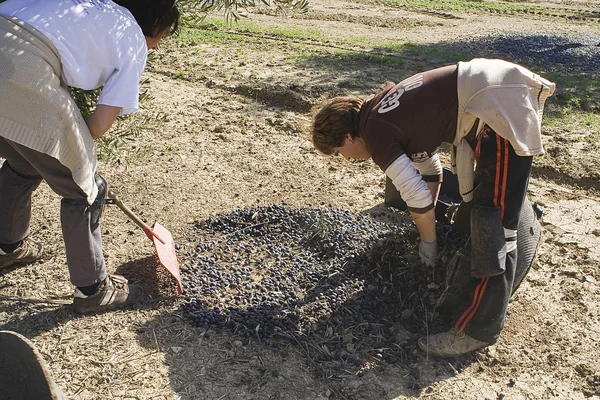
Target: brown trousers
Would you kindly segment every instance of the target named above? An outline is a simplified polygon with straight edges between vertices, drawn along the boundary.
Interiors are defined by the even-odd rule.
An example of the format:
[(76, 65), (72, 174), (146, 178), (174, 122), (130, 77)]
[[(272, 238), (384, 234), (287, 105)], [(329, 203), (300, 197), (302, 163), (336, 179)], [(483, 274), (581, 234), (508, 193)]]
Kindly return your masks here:
[(0, 170), (0, 243), (15, 243), (23, 239), (29, 234), (31, 215), (31, 198), (33, 192), (44, 179), (51, 189), (62, 197), (60, 213), (61, 224), (71, 282), (78, 287), (89, 286), (106, 278), (106, 266), (102, 251), (102, 244), (99, 220), (93, 216), (92, 207), (88, 204), (86, 194), (73, 180), (71, 171), (54, 158), (6, 139), (0, 136), (0, 156), (6, 159)]

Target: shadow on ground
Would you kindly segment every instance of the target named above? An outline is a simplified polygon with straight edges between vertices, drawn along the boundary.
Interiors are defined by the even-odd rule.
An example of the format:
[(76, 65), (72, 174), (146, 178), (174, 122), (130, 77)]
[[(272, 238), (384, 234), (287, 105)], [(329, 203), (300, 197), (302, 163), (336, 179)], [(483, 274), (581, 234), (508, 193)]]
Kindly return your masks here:
[[(17, 332), (27, 337), (34, 337), (58, 327), (66, 323), (84, 317), (75, 313), (71, 306), (71, 297), (59, 300), (51, 299), (47, 301), (43, 299), (21, 299), (17, 296), (9, 297), (0, 297), (0, 312), (11, 316), (8, 320), (0, 325), (0, 330), (9, 330)], [(130, 309), (154, 309), (159, 306), (172, 303), (176, 298), (168, 293), (176, 294), (174, 283), (158, 263), (156, 257), (147, 257), (142, 259), (131, 261), (118, 267), (116, 273), (124, 275), (132, 283), (141, 284), (144, 288), (145, 297), (128, 307)], [(57, 304), (63, 301), (70, 304)]]

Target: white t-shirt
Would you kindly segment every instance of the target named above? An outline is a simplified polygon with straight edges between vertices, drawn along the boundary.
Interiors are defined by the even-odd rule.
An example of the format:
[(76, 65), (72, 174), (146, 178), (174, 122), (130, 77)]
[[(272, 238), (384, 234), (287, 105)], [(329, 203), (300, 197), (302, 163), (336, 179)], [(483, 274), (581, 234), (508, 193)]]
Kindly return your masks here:
[(139, 81), (145, 67), (148, 51), (144, 35), (132, 14), (126, 9), (109, 0), (8, 0), (0, 4), (0, 14), (16, 17), (34, 27), (48, 38), (59, 52), (63, 69), (62, 78), (67, 85), (86, 90), (95, 89), (104, 85), (98, 103), (122, 108), (122, 115), (138, 110)]

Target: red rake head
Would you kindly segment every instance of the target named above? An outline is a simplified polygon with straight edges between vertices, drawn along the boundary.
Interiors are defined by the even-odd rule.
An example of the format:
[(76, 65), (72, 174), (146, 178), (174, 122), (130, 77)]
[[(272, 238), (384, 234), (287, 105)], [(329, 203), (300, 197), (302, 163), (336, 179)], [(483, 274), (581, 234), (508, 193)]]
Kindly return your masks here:
[(175, 279), (178, 285), (177, 291), (181, 295), (183, 291), (180, 272), (178, 262), (176, 256), (176, 252), (175, 247), (171, 233), (165, 228), (158, 223), (155, 223), (153, 228), (154, 234), (151, 238), (153, 241), (156, 251), (158, 259), (161, 264)]

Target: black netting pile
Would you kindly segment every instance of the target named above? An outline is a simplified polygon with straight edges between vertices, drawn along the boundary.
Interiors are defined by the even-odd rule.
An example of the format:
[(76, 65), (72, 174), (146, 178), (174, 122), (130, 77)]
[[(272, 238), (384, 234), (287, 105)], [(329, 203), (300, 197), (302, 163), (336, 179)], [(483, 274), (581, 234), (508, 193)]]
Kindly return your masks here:
[(484, 47), (489, 54), (515, 62), (523, 62), (527, 60), (534, 60), (547, 66), (562, 67), (567, 68), (571, 71), (578, 71), (590, 73), (597, 73), (600, 69), (600, 35), (568, 34), (541, 34), (537, 35), (501, 35), (480, 39), (480, 45)]
[[(442, 273), (435, 277), (417, 262), (417, 232), (397, 215), (390, 212), (377, 212), (373, 215), (364, 215), (336, 209), (295, 209), (287, 206), (269, 205), (239, 210), (211, 217), (195, 225), (198, 243), (187, 265), (182, 267), (184, 289), (187, 300), (182, 306), (183, 314), (193, 325), (231, 331), (241, 341), (258, 340), (276, 350), (287, 344), (299, 345), (318, 361), (340, 360), (357, 366), (376, 359), (391, 362), (405, 361), (409, 356), (405, 347), (415, 345), (411, 337), (425, 333), (426, 322), (441, 291)], [(442, 237), (441, 250), (449, 246)]]

